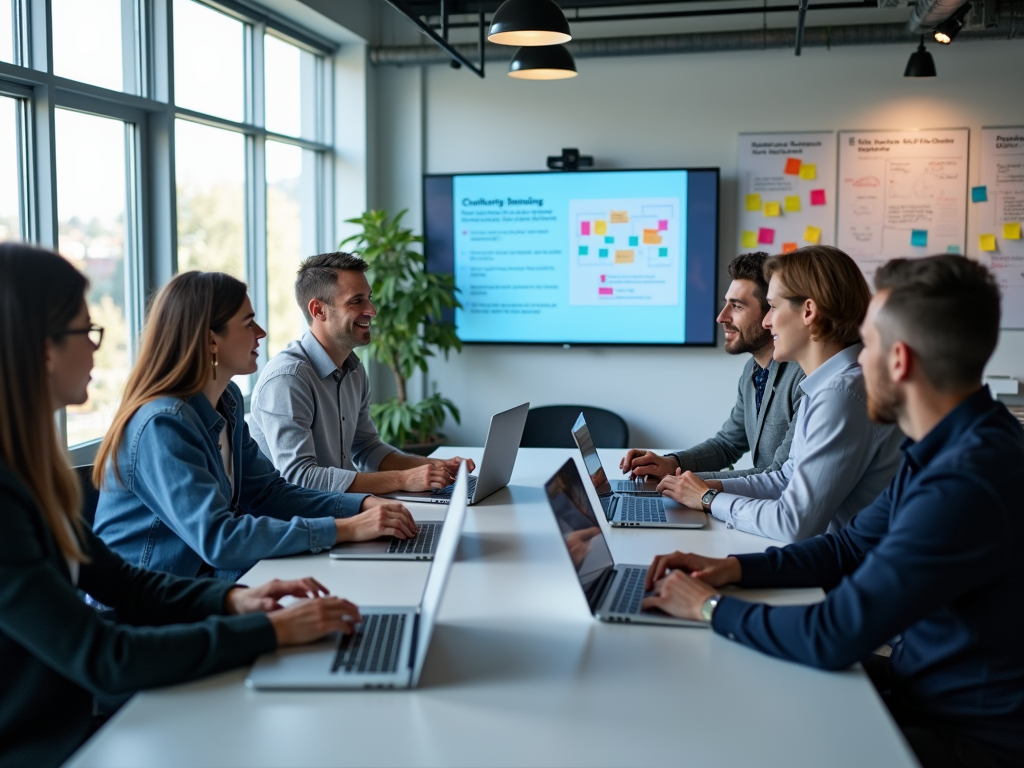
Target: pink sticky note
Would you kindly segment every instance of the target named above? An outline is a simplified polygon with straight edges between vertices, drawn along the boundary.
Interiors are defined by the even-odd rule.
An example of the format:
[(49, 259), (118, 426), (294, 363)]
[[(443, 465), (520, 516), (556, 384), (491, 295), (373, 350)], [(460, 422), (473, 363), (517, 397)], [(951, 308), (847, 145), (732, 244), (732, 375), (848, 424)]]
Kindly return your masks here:
[(775, 230), (770, 228), (760, 228), (758, 235), (758, 243), (769, 245), (774, 244)]
[(601, 282), (604, 283), (606, 280), (606, 275), (603, 275), (603, 273), (600, 277)]
[(583, 221), (581, 224), (581, 236), (589, 236), (590, 234), (591, 222), (587, 221)]
[(811, 190), (810, 195), (810, 199), (811, 205), (826, 205), (825, 189), (817, 189), (815, 190)]
[(607, 287), (599, 287), (599, 295), (613, 295), (613, 288)]
[(667, 230), (668, 226), (668, 220), (659, 220), (658, 225), (658, 230), (663, 231)]

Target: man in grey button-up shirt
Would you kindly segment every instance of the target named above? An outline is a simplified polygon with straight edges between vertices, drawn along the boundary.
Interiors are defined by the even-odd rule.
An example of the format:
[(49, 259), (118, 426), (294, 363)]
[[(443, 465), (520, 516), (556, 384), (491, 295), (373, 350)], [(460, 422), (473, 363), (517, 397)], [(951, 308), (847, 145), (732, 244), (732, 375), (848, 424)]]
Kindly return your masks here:
[(369, 415), (370, 393), (366, 371), (352, 349), (369, 343), (376, 310), (372, 304), (364, 260), (341, 252), (312, 256), (301, 264), (296, 281), (296, 298), (311, 327), (299, 340), (292, 342), (269, 362), (261, 374), (252, 396), (250, 433), (263, 452), (288, 481), (311, 489), (371, 493), (430, 490), (452, 484), (461, 459), (438, 460), (407, 455), (382, 441)]

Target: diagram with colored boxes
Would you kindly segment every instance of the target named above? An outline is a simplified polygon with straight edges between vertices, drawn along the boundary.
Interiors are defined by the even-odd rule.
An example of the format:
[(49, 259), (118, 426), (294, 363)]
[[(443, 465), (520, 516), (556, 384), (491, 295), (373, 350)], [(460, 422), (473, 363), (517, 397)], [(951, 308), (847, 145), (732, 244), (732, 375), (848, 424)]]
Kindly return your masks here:
[(570, 243), (570, 304), (576, 306), (619, 304), (626, 306), (671, 306), (679, 303), (680, 249), (684, 234), (681, 230), (679, 198), (627, 198), (623, 199), (577, 199), (569, 201)]

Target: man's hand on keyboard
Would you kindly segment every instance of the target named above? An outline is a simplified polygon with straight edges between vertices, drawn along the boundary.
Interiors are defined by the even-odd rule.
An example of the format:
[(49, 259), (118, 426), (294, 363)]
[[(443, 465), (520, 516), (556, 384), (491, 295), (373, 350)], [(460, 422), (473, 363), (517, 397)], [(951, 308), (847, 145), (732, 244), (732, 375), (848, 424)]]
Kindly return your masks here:
[(656, 556), (648, 570), (645, 587), (648, 591), (671, 570), (678, 570), (713, 587), (717, 587), (739, 582), (742, 577), (742, 567), (737, 558), (731, 556), (726, 558), (711, 558), (691, 553), (677, 552), (671, 554)]
[(645, 598), (641, 604), (642, 610), (658, 609), (678, 618), (694, 620), (702, 620), (702, 607), (707, 598), (717, 593), (715, 588), (679, 570), (675, 570), (656, 582), (653, 587), (654, 594)]
[(267, 612), (281, 609), (280, 599), (286, 597), (312, 598), (329, 595), (329, 590), (312, 577), (284, 581), (276, 579), (254, 588), (236, 587), (230, 590), (225, 597), (225, 611), (229, 614), (236, 615), (257, 612)]
[(435, 489), (442, 489), (454, 482), (454, 476), (442, 462), (426, 464), (400, 471), (402, 485), (401, 490), (413, 492), (427, 491)]
[(394, 536), (401, 539), (414, 537), (418, 531), (412, 516), (402, 504), (378, 499), (381, 503), (353, 517), (335, 520), (338, 535), (337, 542), (351, 541), (365, 541), (386, 536)]
[(471, 459), (465, 459), (456, 456), (449, 459), (430, 459), (431, 462), (446, 468), (450, 475), (451, 479), (450, 483), (454, 483), (461, 462), (465, 461), (467, 465), (467, 472), (472, 473), (476, 467), (475, 462)]
[(332, 632), (340, 632), (344, 634), (352, 634), (361, 618), (358, 608), (347, 600), (334, 597), (318, 597), (298, 602), (286, 608), (268, 614), (277, 638), (278, 646), (298, 645), (315, 641)]
[(721, 481), (713, 480), (704, 481), (689, 471), (676, 470), (676, 474), (663, 477), (656, 490), (690, 509), (703, 510), (702, 497), (710, 488), (721, 491), (722, 487)]
[(638, 449), (630, 449), (620, 462), (620, 469), (624, 474), (628, 473), (632, 479), (648, 477), (657, 479), (669, 475), (674, 475), (679, 466), (678, 460), (671, 456), (660, 456), (650, 451)]

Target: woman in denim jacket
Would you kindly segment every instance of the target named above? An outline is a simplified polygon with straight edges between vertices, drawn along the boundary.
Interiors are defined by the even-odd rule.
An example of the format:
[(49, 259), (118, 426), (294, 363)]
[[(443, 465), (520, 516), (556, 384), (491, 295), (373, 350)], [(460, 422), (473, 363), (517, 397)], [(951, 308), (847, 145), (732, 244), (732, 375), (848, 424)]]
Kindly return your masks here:
[(233, 580), (263, 558), (329, 549), (335, 542), (364, 540), (387, 535), (409, 538), (417, 532), (410, 514), (402, 505), (366, 495), (312, 491), (286, 482), (253, 442), (243, 416), (243, 397), (231, 378), (256, 372), (259, 341), (267, 335), (258, 325), (244, 284), (224, 273), (185, 272), (174, 277), (159, 293), (151, 308), (136, 365), (129, 378), (122, 402), (97, 455), (93, 477), (101, 492), (94, 529), (110, 548), (136, 566), (185, 576), (208, 575)]

